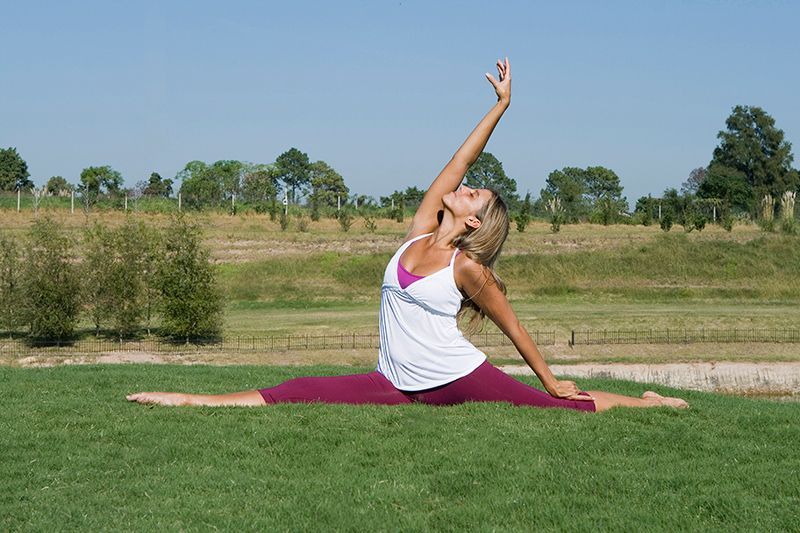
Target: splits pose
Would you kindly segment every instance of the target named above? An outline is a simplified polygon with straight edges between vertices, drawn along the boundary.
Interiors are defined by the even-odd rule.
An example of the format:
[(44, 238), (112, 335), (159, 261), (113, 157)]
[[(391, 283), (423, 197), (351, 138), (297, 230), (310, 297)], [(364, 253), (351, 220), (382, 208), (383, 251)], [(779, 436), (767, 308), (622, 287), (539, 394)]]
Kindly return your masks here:
[[(574, 382), (556, 380), (533, 341), (519, 322), (505, 295), (505, 286), (493, 269), (509, 230), (509, 214), (504, 200), (490, 189), (474, 189), (461, 185), (464, 175), (483, 150), (493, 130), (510, 104), (511, 76), (509, 61), (497, 61), (498, 78), (485, 74), (496, 92), (497, 100), (427, 190), (404, 242), (387, 265), (382, 283), (380, 313), (380, 346), (376, 370), (367, 374), (293, 379), (271, 388), (216, 395), (157, 392), (144, 392), (128, 395), (126, 399), (145, 404), (227, 406), (260, 406), (285, 402), (311, 402), (396, 405), (419, 402), (434, 405), (449, 405), (472, 401), (507, 402), (520, 406), (557, 407), (588, 411), (602, 411), (616, 406), (645, 407), (663, 406), (688, 407), (685, 401), (647, 391), (639, 399), (600, 391), (581, 391)], [(458, 319), (470, 314), (476, 322), (488, 316), (513, 343), (522, 357), (537, 375), (547, 392), (525, 385), (491, 365), (484, 354), (471, 344), (458, 329)]]

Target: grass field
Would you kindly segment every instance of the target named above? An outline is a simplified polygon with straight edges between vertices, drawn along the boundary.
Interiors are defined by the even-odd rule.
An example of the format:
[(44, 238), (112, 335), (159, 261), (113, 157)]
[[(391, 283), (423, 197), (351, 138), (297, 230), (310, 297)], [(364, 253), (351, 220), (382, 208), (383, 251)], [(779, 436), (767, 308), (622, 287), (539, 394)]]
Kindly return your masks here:
[[(353, 367), (238, 367), (102, 366), (39, 369), (0, 368), (0, 479), (0, 530), (320, 530), (477, 530), (556, 531), (795, 530), (800, 499), (800, 458), (795, 447), (800, 435), (795, 405), (680, 391), (692, 405), (688, 411), (619, 409), (596, 415), (566, 411), (516, 408), (506, 404), (468, 404), (455, 407), (286, 405), (252, 409), (150, 408), (125, 402), (124, 394), (137, 390), (168, 389), (210, 393), (272, 385), (296, 375), (350, 373)], [(643, 386), (624, 382), (592, 381), (585, 386), (639, 395)]]

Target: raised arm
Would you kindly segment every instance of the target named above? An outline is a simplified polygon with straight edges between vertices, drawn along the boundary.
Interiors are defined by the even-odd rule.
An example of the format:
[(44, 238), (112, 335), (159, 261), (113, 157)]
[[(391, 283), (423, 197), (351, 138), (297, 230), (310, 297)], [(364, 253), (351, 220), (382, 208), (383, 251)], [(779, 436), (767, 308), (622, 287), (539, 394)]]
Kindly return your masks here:
[(476, 303), (512, 342), (522, 357), (540, 380), (547, 391), (554, 397), (576, 400), (592, 400), (589, 396), (578, 395), (579, 389), (574, 382), (557, 380), (542, 357), (535, 343), (519, 321), (505, 295), (500, 290), (488, 270), (460, 253), (455, 262), (455, 276), (461, 290)]
[(491, 74), (486, 73), (487, 78), (494, 88), (497, 96), (497, 102), (478, 124), (430, 186), (424, 196), (420, 206), (415, 215), (406, 240), (421, 234), (433, 231), (438, 224), (437, 216), (439, 211), (443, 209), (442, 197), (458, 188), (470, 166), (474, 163), (486, 145), (494, 129), (510, 103), (511, 77), (511, 71), (509, 61), (506, 57), (504, 61), (498, 60), (497, 65), (499, 79), (495, 79)]

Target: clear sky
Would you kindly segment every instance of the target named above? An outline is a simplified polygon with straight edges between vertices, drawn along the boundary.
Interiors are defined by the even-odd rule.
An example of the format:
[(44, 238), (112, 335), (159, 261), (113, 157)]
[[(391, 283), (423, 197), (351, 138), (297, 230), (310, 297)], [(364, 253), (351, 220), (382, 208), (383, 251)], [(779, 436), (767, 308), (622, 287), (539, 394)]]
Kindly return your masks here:
[(501, 55), (510, 57), (513, 73), (512, 104), (486, 148), (500, 159), (520, 190), (538, 196), (549, 172), (567, 166), (604, 165), (618, 172), (628, 201), (681, 184), (693, 168), (706, 165), (733, 105), (759, 105), (772, 115), (796, 150), (800, 141), (800, 2), (742, 1), (437, 2), (422, 0), (368, 1), (231, 1), (43, 2), (1, 1), (0, 61), (0, 147), (15, 146), (29, 166), (33, 181), (41, 185), (52, 175), (61, 175), (74, 184), (84, 166), (109, 164), (122, 173), (129, 187), (154, 171), (171, 178), (190, 160), (233, 159), (267, 164), (292, 145), (338, 169), (353, 192), (377, 196), (412, 185), (426, 187), (495, 99), (484, 74)]

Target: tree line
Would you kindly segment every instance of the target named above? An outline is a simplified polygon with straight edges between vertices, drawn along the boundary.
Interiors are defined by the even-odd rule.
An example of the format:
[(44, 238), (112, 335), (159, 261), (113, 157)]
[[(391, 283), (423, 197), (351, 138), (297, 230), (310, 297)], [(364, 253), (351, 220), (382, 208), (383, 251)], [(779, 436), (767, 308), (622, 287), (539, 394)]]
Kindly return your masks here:
[(98, 223), (86, 230), (79, 246), (54, 220), (43, 217), (36, 220), (22, 239), (0, 234), (0, 330), (9, 334), (22, 333), (32, 340), (41, 339), (68, 341), (73, 338), (82, 318), (91, 322), (95, 333), (129, 339), (145, 332), (150, 333), (154, 323), (158, 323), (157, 332), (165, 337), (179, 339), (219, 337), (222, 329), (223, 298), (214, 268), (209, 261), (209, 252), (202, 246), (200, 228), (178, 214), (165, 229), (151, 227), (129, 215), (120, 227), (110, 228)]
[[(735, 106), (726, 121), (726, 128), (718, 133), (719, 144), (714, 150), (710, 164), (693, 169), (679, 191), (668, 187), (659, 198), (651, 195), (638, 198), (631, 213), (618, 174), (603, 166), (567, 167), (551, 172), (538, 198), (519, 198), (516, 180), (506, 174), (501, 161), (489, 152), (483, 152), (464, 178), (467, 186), (494, 188), (505, 198), (513, 213), (518, 229), (523, 230), (532, 217), (550, 219), (555, 231), (563, 223), (593, 222), (603, 224), (624, 223), (649, 224), (656, 221), (667, 229), (674, 223), (701, 230), (708, 221), (728, 227), (734, 218), (769, 221), (780, 213), (783, 195), (797, 192), (800, 182), (798, 171), (792, 167), (793, 157), (790, 144), (771, 116), (757, 106)], [(272, 164), (257, 164), (233, 160), (222, 160), (211, 163), (191, 161), (170, 180), (154, 172), (149, 179), (138, 182), (133, 189), (122, 189), (123, 177), (110, 166), (88, 167), (81, 172), (79, 184), (72, 186), (61, 175), (50, 178), (44, 188), (47, 194), (62, 195), (77, 192), (87, 210), (99, 198), (114, 198), (119, 196), (168, 198), (179, 192), (186, 207), (195, 209), (228, 207), (234, 214), (238, 205), (259, 212), (269, 212), (273, 219), (288, 206), (304, 206), (313, 221), (325, 214), (341, 218), (341, 208), (382, 209), (385, 216), (401, 220), (407, 210), (415, 210), (425, 192), (414, 186), (376, 198), (351, 193), (341, 174), (324, 161), (311, 161), (307, 154), (293, 147), (278, 156)], [(32, 188), (25, 162), (13, 147), (0, 151), (0, 190)], [(174, 190), (175, 182), (180, 182), (180, 189)]]

